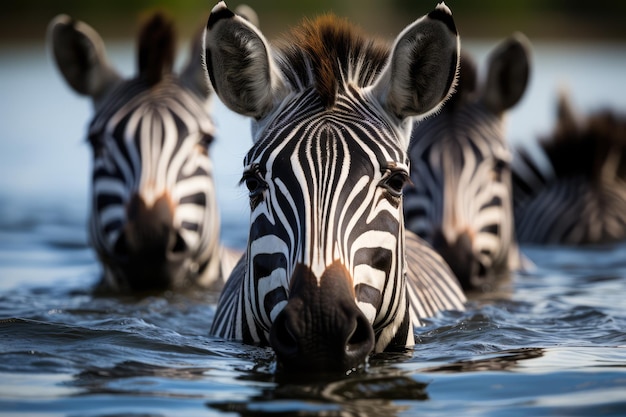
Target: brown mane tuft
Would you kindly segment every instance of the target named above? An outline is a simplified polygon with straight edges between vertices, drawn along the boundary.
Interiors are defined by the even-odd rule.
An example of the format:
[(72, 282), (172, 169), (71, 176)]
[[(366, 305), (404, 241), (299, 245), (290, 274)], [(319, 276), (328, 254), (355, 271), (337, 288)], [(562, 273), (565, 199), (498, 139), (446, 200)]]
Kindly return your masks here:
[(541, 139), (541, 145), (551, 162), (557, 176), (563, 176), (581, 174), (592, 180), (602, 180), (602, 168), (611, 155), (615, 156), (619, 155), (618, 160), (617, 174), (621, 179), (626, 179), (626, 118), (609, 110), (596, 112), (579, 120), (561, 120), (551, 135)]
[(148, 84), (153, 85), (159, 82), (163, 76), (172, 72), (175, 49), (175, 36), (173, 23), (161, 13), (155, 13), (142, 27), (139, 37), (138, 66), (139, 72), (139, 77), (145, 80)]
[(344, 91), (347, 83), (353, 82), (360, 87), (370, 84), (385, 65), (389, 50), (387, 44), (367, 37), (357, 28), (344, 19), (331, 15), (322, 15), (314, 21), (306, 20), (298, 27), (292, 30), (278, 46), (285, 60), (281, 69), (294, 88), (314, 87), (319, 94), (323, 105), (327, 108), (333, 105), (339, 92)]

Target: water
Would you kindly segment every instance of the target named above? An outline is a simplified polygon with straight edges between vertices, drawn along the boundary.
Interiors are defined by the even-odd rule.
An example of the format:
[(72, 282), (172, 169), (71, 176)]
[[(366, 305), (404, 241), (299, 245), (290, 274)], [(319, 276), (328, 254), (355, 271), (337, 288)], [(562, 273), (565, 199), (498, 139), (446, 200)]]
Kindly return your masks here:
[[(90, 155), (82, 136), (91, 110), (88, 101), (74, 95), (62, 83), (42, 45), (1, 46), (0, 50), (0, 278), (0, 416), (153, 416), (272, 415), (449, 416), (626, 415), (626, 244), (587, 249), (524, 247), (525, 254), (537, 264), (533, 270), (518, 274), (498, 293), (469, 303), (467, 311), (442, 314), (417, 331), (419, 345), (403, 352), (373, 356), (365, 370), (344, 377), (288, 378), (276, 373), (272, 351), (208, 337), (217, 294), (193, 293), (144, 297), (95, 297), (88, 291), (98, 280), (99, 266), (87, 243), (85, 228)], [(513, 142), (531, 145), (533, 138), (551, 127), (556, 91), (563, 79), (571, 89), (575, 105), (583, 111), (608, 105), (626, 110), (622, 77), (626, 62), (626, 48), (619, 45), (570, 45), (544, 44), (535, 46), (535, 69), (529, 92), (510, 118), (509, 133)], [(245, 121), (215, 103), (216, 120), (221, 135), (214, 146), (220, 202), (224, 220), (223, 240), (231, 246), (241, 246), (245, 241), (247, 218), (245, 193), (235, 187), (249, 138)], [(132, 72), (132, 47), (125, 43), (110, 45), (113, 59), (125, 74)], [(493, 43), (468, 44), (481, 57)]]

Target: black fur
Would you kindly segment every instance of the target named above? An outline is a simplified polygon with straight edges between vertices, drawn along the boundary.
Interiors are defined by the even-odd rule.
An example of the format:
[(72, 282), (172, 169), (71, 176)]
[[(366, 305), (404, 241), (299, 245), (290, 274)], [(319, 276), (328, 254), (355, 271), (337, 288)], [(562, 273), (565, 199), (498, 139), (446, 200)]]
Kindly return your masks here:
[(175, 50), (175, 35), (172, 22), (161, 13), (157, 13), (143, 26), (139, 38), (138, 66), (139, 72), (139, 78), (143, 79), (150, 85), (156, 84), (162, 80), (163, 76), (172, 72)]
[(606, 110), (602, 110), (592, 114), (583, 120), (561, 119), (551, 136), (546, 137), (541, 139), (541, 145), (552, 166), (557, 177), (565, 177), (575, 175), (583, 175), (590, 180), (597, 181), (602, 181), (602, 168), (611, 154), (616, 152), (620, 154), (620, 164), (617, 172), (619, 177), (626, 180), (626, 118), (622, 115)]

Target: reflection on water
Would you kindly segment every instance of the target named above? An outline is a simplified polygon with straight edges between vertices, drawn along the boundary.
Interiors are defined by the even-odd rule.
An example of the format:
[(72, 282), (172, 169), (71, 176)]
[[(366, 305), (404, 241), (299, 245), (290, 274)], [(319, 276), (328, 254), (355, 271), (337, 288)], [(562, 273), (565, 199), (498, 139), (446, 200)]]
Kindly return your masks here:
[(420, 409), (415, 403), (412, 407), (403, 404), (407, 402), (419, 402), (431, 400), (428, 393), (429, 378), (422, 374), (443, 373), (453, 374), (467, 372), (514, 371), (525, 361), (537, 359), (544, 355), (545, 348), (521, 348), (512, 350), (491, 353), (475, 359), (458, 361), (438, 366), (420, 368), (418, 373), (401, 369), (397, 364), (412, 360), (404, 354), (381, 354), (376, 356), (368, 370), (356, 376), (340, 378), (321, 377), (311, 382), (311, 377), (304, 378), (291, 376), (286, 379), (265, 376), (266, 379), (274, 381), (276, 385), (262, 390), (261, 393), (243, 401), (218, 401), (206, 403), (210, 407), (222, 411), (235, 412), (242, 416), (274, 414), (279, 410), (279, 414), (287, 414), (299, 411), (299, 415), (352, 416), (394, 416), (411, 409)]
[[(143, 297), (94, 297), (89, 290), (97, 281), (100, 269), (88, 244), (86, 230), (89, 157), (83, 134), (90, 113), (89, 103), (66, 90), (40, 45), (23, 49), (0, 47), (0, 171), (0, 416), (227, 415), (269, 415), (384, 416), (417, 415), (448, 416), (623, 415), (626, 408), (626, 311), (623, 300), (626, 293), (626, 244), (582, 249), (523, 247), (524, 252), (537, 266), (513, 277), (500, 292), (470, 303), (467, 311), (446, 313), (432, 319), (416, 333), (418, 345), (406, 351), (374, 355), (365, 369), (344, 377), (330, 376), (304, 380), (277, 374), (272, 350), (212, 338), (207, 335), (218, 294), (199, 293), (154, 295)], [(554, 93), (560, 81), (567, 81), (578, 107), (585, 111), (608, 103), (626, 110), (626, 96), (619, 87), (626, 64), (625, 46), (547, 45), (535, 45), (535, 67), (528, 95), (511, 116), (510, 133), (511, 141), (528, 141), (551, 126)], [(247, 122), (215, 103), (216, 119), (219, 135), (212, 150), (216, 163), (219, 197), (224, 220), (223, 237), (229, 246), (245, 245), (248, 211), (245, 193), (237, 188), (243, 155), (250, 141)], [(122, 42), (110, 50), (117, 66), (132, 71), (132, 47)], [(464, 43), (478, 55), (491, 49), (492, 43)]]
[(287, 381), (281, 381), (275, 386), (262, 390), (261, 393), (243, 401), (226, 401), (208, 402), (207, 405), (211, 408), (227, 412), (235, 412), (242, 416), (286, 414), (336, 416), (394, 416), (401, 412), (409, 410), (410, 406), (400, 404), (404, 402), (425, 401), (429, 399), (426, 389), (428, 384), (414, 379), (398, 370), (391, 369), (379, 370), (375, 373), (364, 373), (356, 377), (347, 377), (340, 379), (317, 378), (319, 382), (306, 382), (303, 377), (299, 382), (291, 378)]
[[(176, 392), (170, 388), (177, 380), (192, 381), (201, 381), (208, 370), (200, 367), (173, 367), (157, 366), (146, 363), (134, 361), (123, 361), (111, 367), (93, 367), (80, 372), (69, 385), (81, 389), (80, 395), (100, 395), (104, 394), (137, 396), (148, 395), (157, 397), (161, 396), (187, 398), (203, 398), (201, 393)], [(160, 390), (154, 383), (159, 380), (166, 380), (170, 382)]]
[(540, 348), (523, 348), (513, 350), (500, 352), (483, 357), (469, 360), (462, 360), (447, 364), (431, 367), (421, 369), (422, 372), (450, 372), (452, 373), (465, 372), (500, 371), (511, 370), (517, 367), (520, 361), (538, 358), (544, 356), (544, 349)]

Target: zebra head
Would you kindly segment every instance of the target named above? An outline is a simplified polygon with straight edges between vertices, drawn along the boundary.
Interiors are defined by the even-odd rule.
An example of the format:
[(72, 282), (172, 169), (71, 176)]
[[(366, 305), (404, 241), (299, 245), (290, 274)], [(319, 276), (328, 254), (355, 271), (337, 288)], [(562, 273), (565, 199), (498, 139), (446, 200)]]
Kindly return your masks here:
[(248, 188), (251, 210), (249, 238), (239, 301), (246, 330), (232, 336), (248, 342), (270, 343), (286, 370), (347, 370), (363, 362), (369, 353), (413, 341), (412, 329), (409, 325), (405, 284), (404, 229), (402, 213), (402, 190), (409, 177), (407, 150), (412, 116), (422, 116), (435, 111), (448, 94), (456, 77), (459, 41), (451, 14), (444, 4), (404, 29), (391, 48), (366, 36), (344, 21), (327, 15), (293, 30), (281, 43), (271, 47), (259, 30), (235, 15), (221, 2), (214, 8), (208, 21), (205, 42), (207, 69), (217, 95), (231, 110), (252, 117), (253, 146), (245, 157), (242, 182)]
[(516, 149), (513, 168), (514, 209), (517, 235), (520, 242), (538, 245), (587, 245), (610, 244), (626, 240), (626, 114), (610, 109), (600, 109), (586, 115), (576, 110), (566, 90), (561, 90), (558, 99), (556, 111), (556, 123), (550, 132), (538, 138), (539, 154), (533, 154), (524, 147)]
[(455, 93), (436, 116), (417, 123), (412, 133), (410, 149), (412, 187), (408, 187), (405, 194), (405, 216), (407, 228), (430, 242), (449, 264), (465, 289), (485, 289), (500, 277), (508, 275), (509, 269), (519, 267), (519, 254), (514, 236), (510, 164), (511, 156), (505, 137), (504, 120), (505, 112), (517, 103), (525, 91), (529, 74), (529, 55), (528, 41), (520, 34), (516, 34), (500, 44), (491, 54), (488, 60), (488, 72), (484, 85), (478, 86), (476, 68), (470, 57), (463, 52), (461, 56), (459, 82)]
[(172, 72), (175, 42), (172, 24), (159, 13), (143, 26), (139, 40), (138, 75), (124, 80), (108, 61), (102, 39), (90, 26), (64, 15), (56, 17), (49, 26), (49, 39), (56, 63), (68, 84), (77, 92), (92, 98), (95, 114), (89, 128), (88, 138), (93, 154), (92, 191), (92, 206), (90, 218), (90, 239), (104, 267), (103, 286), (108, 289), (141, 291), (179, 288), (191, 283), (209, 285), (218, 280), (219, 270), (218, 248), (219, 220), (208, 148), (213, 139), (214, 127), (207, 110), (210, 88), (201, 64), (201, 37), (199, 33), (191, 53), (190, 61), (179, 76)]

